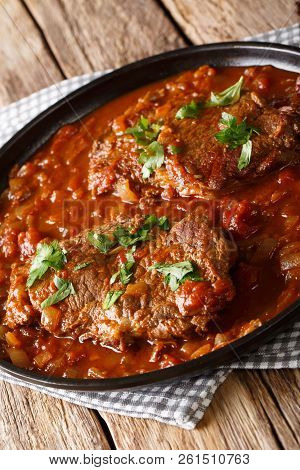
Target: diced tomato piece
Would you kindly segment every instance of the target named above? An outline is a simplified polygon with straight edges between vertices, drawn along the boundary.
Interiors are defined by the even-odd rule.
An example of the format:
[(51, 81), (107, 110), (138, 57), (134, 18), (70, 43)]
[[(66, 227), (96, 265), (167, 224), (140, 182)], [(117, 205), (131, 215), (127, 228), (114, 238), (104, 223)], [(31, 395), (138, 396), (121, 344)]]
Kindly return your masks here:
[(221, 211), (221, 223), (223, 227), (227, 230), (231, 232), (235, 235), (242, 238), (247, 238), (258, 230), (257, 222), (258, 214), (257, 210), (254, 204), (251, 203), (246, 200), (238, 201), (231, 201), (223, 200), (220, 207)]
[(201, 306), (205, 304), (208, 296), (213, 295), (213, 290), (210, 283), (206, 282), (186, 280), (180, 287), (177, 291), (176, 299), (176, 303), (179, 309), (182, 314), (190, 314), (197, 311)]

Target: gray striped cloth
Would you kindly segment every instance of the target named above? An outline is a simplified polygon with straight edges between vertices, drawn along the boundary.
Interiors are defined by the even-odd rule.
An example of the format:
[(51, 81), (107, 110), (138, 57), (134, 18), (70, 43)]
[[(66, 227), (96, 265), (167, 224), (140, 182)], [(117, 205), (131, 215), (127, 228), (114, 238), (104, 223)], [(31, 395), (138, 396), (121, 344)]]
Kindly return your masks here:
[[(201, 419), (206, 409), (209, 405), (216, 390), (234, 368), (241, 369), (263, 369), (296, 368), (300, 366), (300, 320), (292, 327), (280, 334), (272, 341), (239, 362), (230, 365), (192, 379), (176, 381), (170, 385), (158, 385), (145, 387), (136, 391), (98, 392), (75, 392), (63, 390), (50, 390), (43, 387), (22, 382), (12, 377), (0, 369), (0, 379), (32, 389), (73, 403), (102, 411), (112, 412), (142, 418), (150, 418), (187, 429), (193, 429)], [(15, 132), (21, 128), (35, 116), (66, 95), (77, 88), (100, 76), (104, 72), (99, 72), (89, 75), (85, 75), (61, 82), (10, 105), (0, 110), (0, 146), (4, 144)], [(260, 41), (267, 41), (300, 46), (300, 26), (297, 24), (291, 27), (269, 32), (250, 39)]]

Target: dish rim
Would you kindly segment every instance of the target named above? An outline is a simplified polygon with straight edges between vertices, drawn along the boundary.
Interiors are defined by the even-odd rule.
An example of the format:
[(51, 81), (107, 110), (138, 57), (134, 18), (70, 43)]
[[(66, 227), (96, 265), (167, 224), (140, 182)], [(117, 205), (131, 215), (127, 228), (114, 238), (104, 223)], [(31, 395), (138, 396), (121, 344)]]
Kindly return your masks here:
[[(82, 391), (108, 391), (141, 387), (148, 385), (165, 383), (178, 379), (190, 378), (225, 364), (235, 358), (242, 362), (242, 356), (248, 353), (259, 345), (263, 344), (291, 322), (296, 319), (297, 311), (300, 306), (300, 298), (277, 315), (250, 333), (221, 348), (195, 359), (173, 366), (145, 373), (120, 377), (97, 379), (75, 379), (43, 375), (37, 371), (28, 370), (19, 368), (4, 360), (0, 360), (0, 369), (11, 376), (25, 382), (52, 388)], [(247, 52), (265, 52), (269, 51), (282, 53), (284, 57), (278, 59), (284, 69), (285, 59), (288, 64), (287, 56), (295, 60), (291, 67), (300, 71), (300, 49), (294, 46), (288, 46), (274, 43), (247, 41), (235, 42), (217, 43), (181, 48), (148, 57), (124, 66), (95, 79), (79, 88), (49, 107), (33, 119), (9, 139), (0, 150), (0, 163), (5, 162), (4, 168), (8, 171), (16, 161), (22, 163), (27, 160), (62, 126), (73, 121), (57, 122), (57, 128), (52, 132), (48, 132), (46, 137), (40, 139), (38, 145), (33, 144), (25, 149), (21, 158), (16, 152), (16, 148), (30, 132), (71, 102), (85, 95), (91, 91), (123, 76), (133, 71), (140, 70), (145, 66), (154, 66), (166, 61), (185, 57), (196, 54), (227, 51), (232, 51), (234, 62), (234, 54), (241, 51), (245, 52), (245, 63), (247, 59)], [(122, 90), (116, 96), (121, 96), (129, 91)], [(75, 121), (91, 112), (91, 110), (81, 116), (77, 115)], [(15, 157), (13, 162), (9, 161), (12, 152)], [(172, 76), (175, 72), (171, 72), (165, 76)], [(131, 87), (135, 89), (142, 85)], [(222, 66), (231, 66), (226, 63)], [(149, 80), (145, 85), (154, 80)], [(160, 80), (161, 76), (155, 79)], [(182, 66), (182, 71), (186, 70)], [(96, 105), (94, 109), (100, 107)]]

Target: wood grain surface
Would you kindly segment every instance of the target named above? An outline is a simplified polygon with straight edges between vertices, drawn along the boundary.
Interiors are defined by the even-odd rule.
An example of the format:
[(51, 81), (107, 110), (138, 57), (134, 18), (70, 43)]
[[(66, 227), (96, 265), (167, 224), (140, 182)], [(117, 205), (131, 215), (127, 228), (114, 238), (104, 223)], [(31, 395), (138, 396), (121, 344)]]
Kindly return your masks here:
[(182, 29), (189, 40), (196, 44), (208, 43), (212, 42), (236, 40), (251, 36), (271, 30), (284, 27), (296, 23), (299, 19), (297, 3), (293, 0), (216, 0), (162, 0), (165, 7), (173, 17), (176, 22)]
[(0, 449), (91, 449), (106, 449), (110, 448), (96, 413), (91, 410), (40, 394), (19, 386), (13, 386), (9, 384), (1, 383), (0, 445)]
[(24, 0), (32, 16), (41, 29), (61, 68), (67, 77), (101, 69), (114, 68), (143, 57), (183, 46), (184, 42), (158, 5), (154, 0), (108, 0), (101, 1), (85, 0), (64, 0), (51, 2), (36, 0)]
[(21, 2), (14, 0), (5, 1), (1, 0), (0, 5), (0, 27), (2, 39), (0, 42), (1, 72), (0, 89), (0, 107), (40, 89), (63, 79), (63, 76), (53, 60), (51, 52), (44, 42), (38, 29)]
[[(235, 39), (294, 23), (298, 20), (295, 1), (288, 0), (123, 0), (0, 0), (1, 61), (0, 106), (13, 101), (64, 78), (120, 65), (150, 55), (187, 44)], [(194, 431), (187, 431), (151, 420), (144, 420), (103, 413), (99, 420), (99, 413), (19, 387), (0, 383), (0, 449), (105, 449), (109, 448), (136, 449), (299, 449), (299, 399), (300, 377), (299, 370), (234, 372), (217, 392), (202, 421)]]

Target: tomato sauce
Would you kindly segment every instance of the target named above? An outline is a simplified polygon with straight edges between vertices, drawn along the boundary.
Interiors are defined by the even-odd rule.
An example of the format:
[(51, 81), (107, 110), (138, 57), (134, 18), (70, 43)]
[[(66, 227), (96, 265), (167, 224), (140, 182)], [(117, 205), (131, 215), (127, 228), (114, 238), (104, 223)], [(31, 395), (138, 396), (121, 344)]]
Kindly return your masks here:
[[(209, 330), (207, 335), (185, 341), (179, 340), (164, 344), (139, 341), (124, 353), (86, 341), (82, 343), (71, 338), (59, 338), (35, 326), (21, 327), (11, 330), (0, 320), (0, 357), (21, 366), (49, 375), (77, 378), (95, 378), (124, 376), (168, 367), (202, 355), (221, 347), (252, 331), (273, 317), (298, 298), (300, 290), (300, 167), (296, 165), (278, 170), (245, 186), (226, 196), (235, 202), (231, 208), (222, 209), (224, 201), (203, 201), (190, 197), (160, 201), (146, 211), (169, 217), (172, 222), (179, 220), (196, 204), (203, 204), (218, 215), (238, 248), (238, 258), (231, 271), (237, 294)], [(62, 127), (41, 150), (20, 168), (16, 167), (12, 170), (9, 180), (9, 186), (0, 197), (0, 293), (1, 309), (4, 313), (12, 263), (21, 263), (34, 254), (38, 242), (45, 238), (61, 240), (70, 238), (84, 229), (97, 226), (121, 213), (132, 215), (135, 211), (134, 204), (125, 203), (112, 194), (93, 197), (88, 189), (87, 178), (89, 153), (93, 142), (109, 122), (120, 114), (146, 92), (155, 88), (158, 84), (151, 84), (108, 103), (79, 122)], [(257, 89), (267, 94), (272, 86), (272, 93), (280, 92), (289, 81), (295, 81), (295, 74), (275, 69), (257, 68), (248, 69), (255, 77)], [(244, 70), (240, 68), (227, 68), (224, 76), (220, 74), (220, 89), (225, 88), (237, 80)]]

